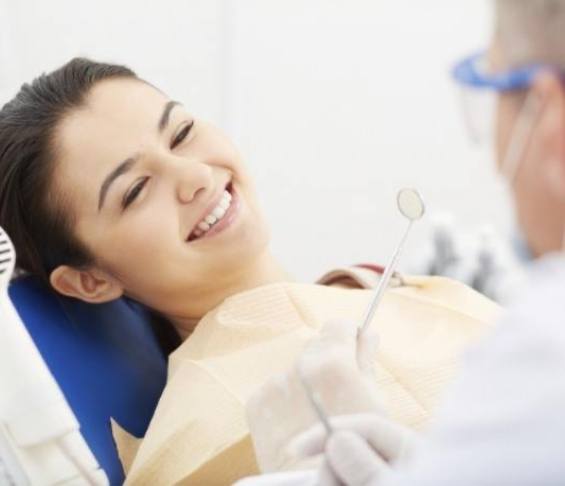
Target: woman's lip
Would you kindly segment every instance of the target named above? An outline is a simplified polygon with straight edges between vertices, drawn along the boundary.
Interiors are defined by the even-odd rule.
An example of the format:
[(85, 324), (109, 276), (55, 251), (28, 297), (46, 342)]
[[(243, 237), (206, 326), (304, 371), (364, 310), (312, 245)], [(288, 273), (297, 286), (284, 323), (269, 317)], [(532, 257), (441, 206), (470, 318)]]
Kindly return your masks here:
[(233, 182), (229, 181), (224, 188), (213, 200), (206, 209), (201, 215), (194, 226), (189, 233), (185, 241), (191, 241), (191, 237), (196, 229), (199, 223), (217, 207), (221, 200), (223, 195), (224, 191), (228, 190), (232, 183)]
[(232, 184), (231, 187), (231, 191), (232, 199), (229, 207), (225, 214), (220, 221), (215, 224), (203, 235), (196, 240), (205, 239), (211, 237), (221, 232), (232, 225), (237, 216), (239, 212), (240, 201), (239, 196), (235, 190)]
[[(230, 205), (221, 220), (215, 224), (205, 233), (201, 236), (197, 237), (193, 237), (194, 232), (198, 225), (194, 227), (186, 241), (190, 243), (195, 243), (208, 237), (216, 234), (222, 231), (226, 228), (231, 225), (233, 221), (237, 216), (240, 204), (239, 197), (233, 185), (233, 181), (230, 181), (224, 190), (229, 191), (232, 197)], [(216, 207), (219, 201), (219, 199), (215, 205), (210, 205), (210, 209), (208, 211), (199, 221), (200, 221)]]
[(213, 200), (207, 207), (205, 211), (201, 215), (195, 224), (189, 232), (185, 240), (187, 242), (192, 242), (195, 238), (195, 232), (198, 228), (198, 224), (203, 221), (206, 216), (212, 213), (212, 212), (218, 205), (222, 199), (223, 195), (225, 191), (231, 191), (232, 182), (230, 179), (227, 183), (222, 190)]

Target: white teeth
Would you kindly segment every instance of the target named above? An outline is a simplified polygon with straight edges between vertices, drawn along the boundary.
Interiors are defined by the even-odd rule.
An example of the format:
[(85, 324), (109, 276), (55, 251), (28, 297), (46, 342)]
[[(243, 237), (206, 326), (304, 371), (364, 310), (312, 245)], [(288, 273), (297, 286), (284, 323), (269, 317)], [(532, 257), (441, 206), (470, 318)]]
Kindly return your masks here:
[(224, 215), (226, 211), (225, 209), (219, 206), (215, 208), (212, 213), (218, 220), (221, 219)]
[(197, 238), (201, 236), (205, 233), (215, 224), (224, 217), (227, 211), (231, 204), (232, 196), (228, 191), (224, 191), (220, 200), (218, 204), (203, 220), (199, 222), (195, 230), (194, 229), (194, 234)]

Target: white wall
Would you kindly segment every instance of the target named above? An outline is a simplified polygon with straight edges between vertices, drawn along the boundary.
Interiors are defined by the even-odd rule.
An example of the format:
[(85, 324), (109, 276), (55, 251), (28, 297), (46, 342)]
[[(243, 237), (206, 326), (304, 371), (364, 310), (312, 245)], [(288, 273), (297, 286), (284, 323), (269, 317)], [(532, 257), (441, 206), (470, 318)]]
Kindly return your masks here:
[[(416, 186), (426, 198), (430, 212), (444, 208), (454, 211), (465, 224), (474, 225), (491, 219), (500, 226), (505, 218), (504, 203), (485, 152), (471, 150), (460, 119), (456, 94), (447, 72), (455, 60), (487, 43), (490, 23), (488, 0), (241, 0), (99, 1), (88, 4), (76, 1), (0, 0), (0, 96), (4, 101), (21, 82), (78, 54), (125, 63), (178, 99), (183, 99), (194, 111), (225, 127), (235, 138), (249, 162), (273, 231), (273, 251), (299, 279), (312, 279), (330, 265), (370, 260), (384, 262), (404, 225), (394, 206), (396, 190), (403, 186)], [(417, 252), (421, 227), (411, 239), (409, 251)]]
[[(297, 274), (312, 277), (332, 264), (374, 260), (384, 262), (405, 224), (394, 208), (396, 190), (403, 186), (416, 186), (426, 198), (430, 212), (449, 207), (471, 226), (492, 217), (499, 223), (503, 219), (502, 203), (486, 154), (471, 150), (458, 113), (458, 99), (447, 72), (456, 59), (486, 44), (490, 31), (490, 12), (487, 1), (420, 0), (404, 1), (289, 0), (274, 3), (257, 0), (237, 1), (234, 92), (237, 138), (252, 164), (267, 211), (273, 222), (275, 251)], [(417, 250), (418, 234), (413, 234), (411, 249)]]
[(74, 56), (86, 56), (99, 60), (126, 64), (174, 97), (189, 103), (200, 115), (220, 122), (225, 103), (221, 96), (223, 67), (222, 0), (198, 0), (182, 1), (105, 0), (88, 2), (72, 0), (0, 0), (0, 30), (4, 44), (0, 51), (9, 58), (0, 59), (0, 94), (4, 100), (15, 92), (21, 83), (29, 80), (40, 73), (57, 67)]

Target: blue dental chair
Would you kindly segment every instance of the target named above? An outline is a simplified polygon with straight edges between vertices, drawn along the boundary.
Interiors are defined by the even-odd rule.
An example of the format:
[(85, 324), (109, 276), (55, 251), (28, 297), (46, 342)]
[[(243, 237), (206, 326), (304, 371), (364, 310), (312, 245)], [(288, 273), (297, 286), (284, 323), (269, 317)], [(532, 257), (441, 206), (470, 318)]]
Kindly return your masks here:
[(93, 305), (57, 295), (35, 277), (25, 277), (11, 283), (9, 289), (10, 298), (44, 360), (55, 378), (80, 424), (81, 433), (112, 485), (123, 484), (124, 474), (111, 433), (110, 417), (136, 437), (142, 437), (145, 433), (165, 384), (167, 368), (167, 353), (162, 344), (164, 336), (157, 336), (154, 320), (148, 311), (138, 304), (124, 298), (107, 304)]

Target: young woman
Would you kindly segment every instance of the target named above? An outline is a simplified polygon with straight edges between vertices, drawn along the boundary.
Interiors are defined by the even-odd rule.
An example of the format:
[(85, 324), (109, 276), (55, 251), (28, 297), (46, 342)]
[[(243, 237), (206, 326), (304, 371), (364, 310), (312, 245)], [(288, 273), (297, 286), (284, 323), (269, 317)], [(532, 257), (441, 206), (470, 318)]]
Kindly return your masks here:
[[(172, 356), (169, 381), (146, 437), (133, 463), (130, 481), (148, 484), (226, 484), (257, 469), (242, 405), (261, 383), (290, 364), (298, 351), (328, 317), (359, 317), (371, 293), (293, 283), (268, 251), (268, 230), (255, 197), (252, 182), (236, 149), (220, 131), (124, 67), (75, 58), (61, 68), (28, 84), (0, 111), (0, 224), (14, 241), (20, 270), (40, 276), (61, 294), (98, 304), (126, 295), (157, 311), (173, 325), (185, 343)], [(414, 288), (391, 293), (382, 305), (380, 332), (382, 340), (378, 383), (394, 418), (413, 427), (423, 424), (463, 345), (479, 333), (496, 309), (489, 302), (461, 287), (424, 280), (414, 282)], [(337, 272), (331, 278), (368, 288), (367, 280), (351, 271), (344, 281)], [(344, 386), (329, 393), (339, 402)]]
[(228, 296), (251, 287), (288, 278), (268, 251), (268, 229), (258, 207), (251, 181), (234, 146), (218, 129), (193, 115), (180, 103), (174, 101), (124, 67), (74, 59), (62, 68), (27, 85), (0, 111), (0, 223), (10, 235), (17, 250), (18, 266), (23, 270), (43, 276), (60, 293), (94, 303), (109, 301), (125, 294), (162, 313), (185, 338), (204, 314)]

